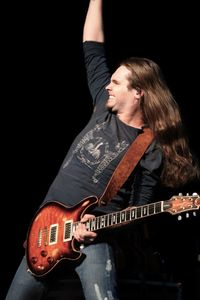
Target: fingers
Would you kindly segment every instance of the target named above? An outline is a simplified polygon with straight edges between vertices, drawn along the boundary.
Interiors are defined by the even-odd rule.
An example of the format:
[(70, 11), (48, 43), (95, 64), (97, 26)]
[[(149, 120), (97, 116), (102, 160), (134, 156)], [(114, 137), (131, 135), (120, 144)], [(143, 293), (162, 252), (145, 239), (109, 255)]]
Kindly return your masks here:
[(94, 241), (95, 237), (96, 239), (97, 234), (94, 232), (89, 231), (80, 229), (76, 228), (78, 229), (74, 232), (74, 236), (77, 240), (77, 241), (81, 242)]
[(90, 219), (95, 218), (95, 216), (90, 214), (86, 214), (81, 218), (80, 222), (81, 220), (82, 223), (88, 221)]
[[(80, 223), (79, 223), (74, 233), (74, 238), (80, 243), (88, 243), (93, 242), (97, 235), (95, 232), (89, 231), (87, 229), (84, 223)], [(81, 219), (81, 222), (82, 222), (83, 219)]]

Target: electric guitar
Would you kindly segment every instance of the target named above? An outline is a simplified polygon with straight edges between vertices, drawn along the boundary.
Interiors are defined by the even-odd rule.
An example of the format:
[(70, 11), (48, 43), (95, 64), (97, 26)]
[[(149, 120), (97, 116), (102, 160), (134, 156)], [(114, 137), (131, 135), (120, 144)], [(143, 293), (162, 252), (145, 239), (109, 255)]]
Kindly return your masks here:
[[(75, 260), (80, 258), (82, 254), (78, 243), (73, 236), (74, 233), (82, 217), (86, 212), (90, 208), (98, 205), (98, 198), (95, 196), (91, 196), (84, 199), (78, 204), (72, 207), (68, 207), (61, 203), (56, 201), (46, 203), (37, 211), (29, 228), (27, 235), (26, 256), (29, 270), (34, 276), (41, 277), (49, 273), (62, 259)], [(160, 213), (167, 212), (173, 215), (179, 214), (186, 212), (197, 210), (200, 206), (200, 198), (198, 194), (195, 193), (191, 196), (174, 196), (168, 200), (153, 203), (141, 206), (131, 207), (121, 211), (107, 214), (92, 218), (85, 223), (87, 229), (91, 231), (98, 231), (102, 229), (115, 227), (128, 224), (129, 223), (145, 217), (152, 216)]]

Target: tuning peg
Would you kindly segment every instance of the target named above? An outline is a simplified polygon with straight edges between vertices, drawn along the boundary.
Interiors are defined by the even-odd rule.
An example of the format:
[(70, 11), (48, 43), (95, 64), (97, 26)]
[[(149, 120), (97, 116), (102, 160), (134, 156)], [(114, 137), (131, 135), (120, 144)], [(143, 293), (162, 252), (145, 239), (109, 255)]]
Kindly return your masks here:
[(182, 216), (180, 215), (177, 217), (178, 221), (181, 221), (182, 220)]
[(196, 217), (196, 212), (194, 210), (193, 215), (194, 216)]
[(189, 213), (186, 213), (186, 218), (189, 218)]
[(181, 193), (177, 194), (180, 196), (183, 196), (183, 194)]
[(194, 196), (198, 196), (198, 193), (195, 192), (191, 195)]

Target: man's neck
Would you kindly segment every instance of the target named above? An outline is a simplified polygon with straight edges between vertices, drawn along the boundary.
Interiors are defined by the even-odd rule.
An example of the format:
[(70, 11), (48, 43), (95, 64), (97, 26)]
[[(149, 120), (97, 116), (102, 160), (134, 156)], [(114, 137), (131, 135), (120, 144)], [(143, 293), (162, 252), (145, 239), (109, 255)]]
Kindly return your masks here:
[(121, 121), (127, 125), (132, 127), (141, 129), (144, 125), (144, 122), (142, 118), (140, 117), (142, 116), (136, 116), (136, 114), (133, 118), (133, 116), (129, 116), (122, 114), (117, 114), (117, 116)]

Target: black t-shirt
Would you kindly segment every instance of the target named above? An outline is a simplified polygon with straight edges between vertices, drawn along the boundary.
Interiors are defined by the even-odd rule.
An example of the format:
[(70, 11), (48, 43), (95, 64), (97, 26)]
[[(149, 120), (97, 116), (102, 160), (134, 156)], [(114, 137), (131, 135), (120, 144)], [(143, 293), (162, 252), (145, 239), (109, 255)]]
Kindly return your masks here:
[[(46, 196), (45, 201), (56, 200), (62, 202), (68, 206), (72, 206), (78, 203), (83, 199), (93, 195), (100, 197), (117, 165), (132, 142), (143, 130), (129, 126), (124, 123), (113, 113), (108, 110), (105, 105), (108, 98), (108, 94), (105, 88), (110, 82), (110, 74), (106, 62), (104, 47), (103, 43), (88, 41), (83, 44), (85, 57), (85, 63), (87, 74), (88, 84), (93, 101), (94, 107), (93, 113), (87, 125), (75, 139), (70, 148), (56, 177), (51, 186)], [(130, 205), (142, 205), (153, 201), (154, 194), (156, 186), (159, 180), (162, 162), (162, 151), (157, 147), (154, 141), (149, 147), (133, 173), (114, 198), (106, 207), (95, 209), (96, 212), (101, 211), (105, 212), (118, 211)]]

